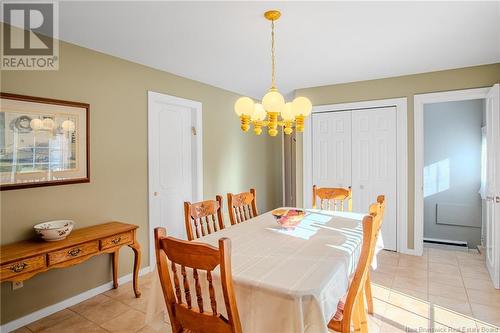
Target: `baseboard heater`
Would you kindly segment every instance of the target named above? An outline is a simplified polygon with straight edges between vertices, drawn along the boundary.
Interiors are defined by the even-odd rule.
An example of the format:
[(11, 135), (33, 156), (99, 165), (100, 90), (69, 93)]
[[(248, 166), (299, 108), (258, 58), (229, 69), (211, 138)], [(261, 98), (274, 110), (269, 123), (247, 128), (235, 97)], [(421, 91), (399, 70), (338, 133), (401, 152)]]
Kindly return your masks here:
[(468, 248), (468, 243), (465, 241), (459, 241), (440, 239), (428, 238), (424, 238), (424, 243), (435, 244), (451, 246), (463, 248)]

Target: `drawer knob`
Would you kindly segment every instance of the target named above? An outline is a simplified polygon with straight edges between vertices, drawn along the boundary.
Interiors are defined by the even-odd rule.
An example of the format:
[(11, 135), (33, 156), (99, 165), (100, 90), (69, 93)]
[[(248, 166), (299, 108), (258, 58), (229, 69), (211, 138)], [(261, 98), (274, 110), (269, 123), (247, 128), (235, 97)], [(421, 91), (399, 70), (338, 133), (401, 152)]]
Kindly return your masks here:
[(79, 248), (75, 248), (77, 249), (73, 249), (69, 251), (68, 250), (68, 255), (73, 256), (77, 256), (81, 251), (81, 249)]
[(12, 271), (16, 273), (18, 273), (24, 270), (28, 265), (24, 262), (20, 263), (17, 263), (11, 266), (10, 269)]
[(121, 240), (121, 237), (117, 237), (119, 238), (112, 239), (112, 243), (114, 244), (118, 244)]

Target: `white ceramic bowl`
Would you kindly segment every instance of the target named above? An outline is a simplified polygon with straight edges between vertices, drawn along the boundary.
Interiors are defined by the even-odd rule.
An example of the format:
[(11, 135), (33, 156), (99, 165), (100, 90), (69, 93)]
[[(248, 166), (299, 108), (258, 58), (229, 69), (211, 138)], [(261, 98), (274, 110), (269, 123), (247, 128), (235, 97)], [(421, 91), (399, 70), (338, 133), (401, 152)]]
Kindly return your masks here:
[(56, 220), (54, 221), (50, 221), (38, 224), (34, 226), (35, 232), (43, 239), (47, 241), (56, 241), (65, 239), (71, 232), (74, 225), (74, 221), (70, 220)]

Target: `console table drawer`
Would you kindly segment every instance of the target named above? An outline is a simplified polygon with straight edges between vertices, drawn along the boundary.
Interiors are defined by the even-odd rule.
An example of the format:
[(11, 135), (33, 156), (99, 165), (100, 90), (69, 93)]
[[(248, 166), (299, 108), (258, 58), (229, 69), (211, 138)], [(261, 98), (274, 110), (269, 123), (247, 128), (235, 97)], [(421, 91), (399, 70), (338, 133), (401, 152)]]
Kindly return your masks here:
[(1, 280), (6, 279), (16, 275), (18, 275), (33, 271), (42, 268), (46, 267), (45, 255), (40, 256), (32, 257), (9, 264), (3, 265), (1, 268)]
[(133, 238), (132, 234), (129, 232), (125, 233), (124, 233), (117, 235), (112, 236), (101, 240), (101, 250), (103, 250), (114, 247), (120, 245), (132, 242)]
[(77, 258), (96, 253), (99, 252), (98, 241), (94, 241), (86, 243), (78, 245), (80, 246), (71, 247), (61, 250), (54, 252), (48, 253), (48, 261), (49, 265), (52, 265)]

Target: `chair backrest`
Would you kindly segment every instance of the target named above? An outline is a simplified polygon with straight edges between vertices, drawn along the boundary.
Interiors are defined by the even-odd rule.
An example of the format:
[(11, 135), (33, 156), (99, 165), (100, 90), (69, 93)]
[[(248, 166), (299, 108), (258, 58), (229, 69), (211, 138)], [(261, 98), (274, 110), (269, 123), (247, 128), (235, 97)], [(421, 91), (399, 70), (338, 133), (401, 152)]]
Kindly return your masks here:
[[(316, 203), (317, 196), (320, 200), (319, 209), (338, 211), (344, 211), (344, 202), (347, 201), (348, 205), (348, 211), (352, 211), (352, 191), (351, 187), (345, 188), (326, 188), (328, 187), (319, 188), (315, 185), (313, 185), (313, 208), (317, 208)], [(333, 208), (331, 204), (332, 204), (333, 202)]]
[(350, 327), (351, 319), (353, 315), (354, 307), (357, 297), (364, 297), (364, 295), (360, 295), (363, 289), (369, 270), (369, 266), (372, 260), (376, 241), (377, 227), (379, 223), (380, 217), (375, 214), (365, 216), (362, 221), (363, 233), (363, 238), (359, 260), (353, 277), (348, 290), (343, 312), (342, 325), (345, 326), (342, 332), (350, 332)]
[[(177, 333), (185, 331), (215, 333), (241, 333), (242, 331), (233, 287), (231, 271), (231, 244), (229, 239), (223, 237), (219, 241), (219, 248), (204, 244), (185, 241), (166, 236), (166, 230), (162, 228), (155, 228), (155, 245), (157, 265), (163, 292), (173, 332)], [(227, 318), (221, 315), (218, 310), (212, 278), (212, 272), (218, 265), (220, 269), (220, 276), (225, 306), (227, 313)], [(204, 306), (199, 271), (206, 271), (210, 304), (210, 309), (205, 309)], [(192, 269), (192, 276), (194, 280), (194, 286), (190, 285), (187, 268)], [(194, 289), (195, 295), (191, 294)]]
[(224, 227), (222, 212), (222, 196), (217, 195), (215, 200), (208, 200), (196, 203), (184, 202), (185, 222), (186, 232), (189, 240), (193, 240), (225, 228)]
[(256, 192), (253, 188), (248, 192), (244, 192), (237, 194), (227, 193), (229, 215), (231, 224), (232, 225), (243, 222), (258, 215), (256, 204)]
[(379, 232), (382, 226), (385, 210), (385, 197), (384, 195), (380, 195), (378, 196), (377, 197), (377, 203), (370, 205), (369, 211), (370, 215), (374, 216), (377, 215), (379, 219), (379, 223), (376, 230), (377, 234)]

